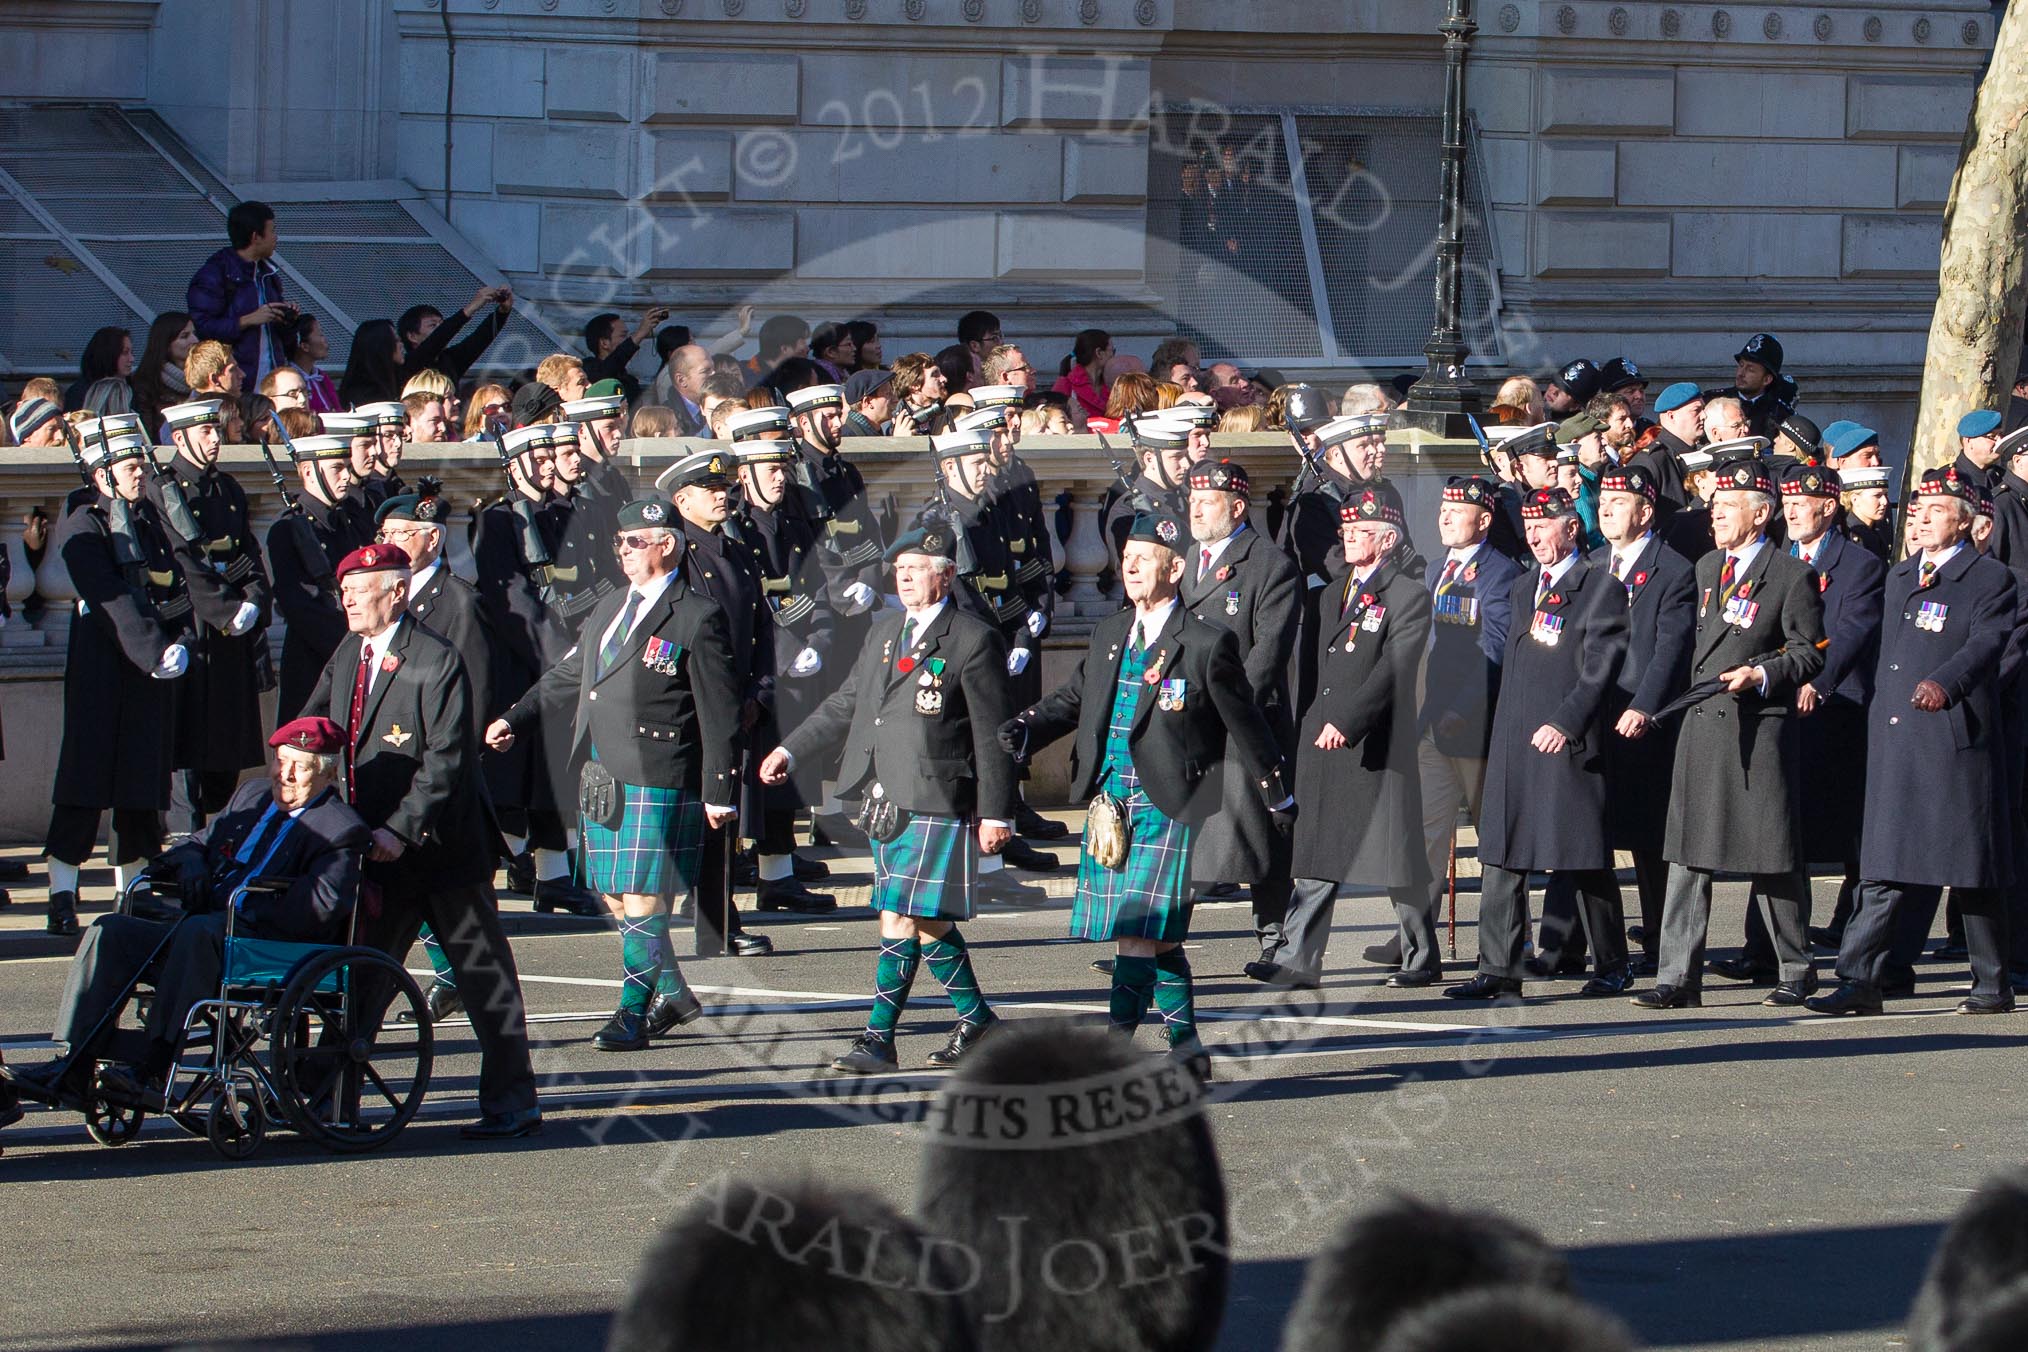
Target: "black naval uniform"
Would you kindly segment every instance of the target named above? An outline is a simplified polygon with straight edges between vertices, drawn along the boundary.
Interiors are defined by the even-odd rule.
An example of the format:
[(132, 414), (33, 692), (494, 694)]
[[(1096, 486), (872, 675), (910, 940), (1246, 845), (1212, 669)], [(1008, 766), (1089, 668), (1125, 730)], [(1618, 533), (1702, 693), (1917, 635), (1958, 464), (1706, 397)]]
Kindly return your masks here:
[[(486, 506), (476, 518), (472, 548), (479, 592), (500, 645), (493, 701), (503, 707), (515, 702), (567, 653), (575, 638), (562, 617), (544, 567), (527, 558), (521, 520), (509, 499)], [(568, 743), (568, 726), (552, 736), (546, 719), (542, 736), (518, 739), (508, 752), (487, 754), (482, 763), (488, 789), (507, 833), (526, 837), (531, 847), (562, 851), (567, 846), (562, 805), (575, 796), (568, 788), (562, 789), (545, 752), (549, 746)], [(554, 560), (562, 546), (568, 507), (558, 510), (553, 501), (534, 505), (537, 530), (547, 555)], [(569, 711), (563, 708), (555, 721), (567, 721)], [(581, 625), (589, 604), (576, 617)]]
[(1691, 504), (1691, 496), (1686, 487), (1681, 457), (1694, 448), (1673, 433), (1658, 425), (1647, 445), (1630, 457), (1628, 465), (1644, 467), (1654, 479), (1659, 493), (1655, 529), (1666, 537), (1668, 526), (1676, 514)]
[(491, 619), (475, 585), (453, 572), (441, 555), (425, 577), (412, 579), (408, 605), (410, 615), (452, 644), (464, 660), (472, 697), (470, 703), (476, 732), (483, 736), (484, 729), (505, 710), (497, 693), (503, 653)]
[(1137, 516), (1154, 512), (1167, 512), (1187, 519), (1187, 493), (1179, 486), (1165, 486), (1143, 473), (1135, 478), (1129, 488), (1112, 499), (1102, 523), (1102, 530), (1110, 552), (1113, 570), (1116, 574), (1128, 534)]
[[(1030, 467), (1015, 457), (1001, 470), (989, 470), (984, 496), (998, 519), (1012, 570), (1012, 581), (1032, 615), (1040, 615), (1045, 635), (1055, 606), (1054, 570), (1039, 486)], [(1040, 649), (1021, 673), (1008, 678), (1010, 702), (1020, 704), (1029, 703), (1042, 695)], [(1033, 636), (1038, 645), (1041, 635)]]
[(953, 492), (949, 500), (950, 524), (963, 531), (973, 557), (973, 570), (959, 575), (952, 599), (962, 609), (992, 624), (1001, 634), (1011, 652), (1028, 651), (1030, 669), (1039, 664), (1039, 643), (1027, 624), (1032, 607), (1016, 580), (1019, 564), (1006, 539), (1004, 516), (984, 497), (966, 498)]
[[(273, 598), (243, 489), (234, 477), (218, 469), (202, 469), (180, 454), (171, 465), (200, 532), (193, 549), (204, 565), (189, 576), (195, 617), (190, 669), (177, 684), (177, 732), (173, 759), (177, 781), (172, 787), (172, 833), (192, 832), (230, 799), (242, 771), (265, 763), (265, 737), (259, 700), (263, 662)], [(246, 634), (235, 636), (225, 632), (244, 603), (256, 606), (261, 616)], [(160, 510), (160, 489), (151, 479), (150, 496)]]
[(370, 520), (361, 520), (346, 498), (334, 506), (305, 491), (297, 497), (303, 514), (284, 513), (268, 532), (267, 553), (273, 576), (273, 605), (285, 624), (277, 702), (277, 724), (288, 722), (301, 713), (330, 656), (347, 632), (343, 613), (338, 601), (334, 569), (347, 554), (371, 541), (374, 532)]
[[(1286, 762), (1296, 762), (1295, 724), (1287, 673), (1300, 622), (1301, 580), (1289, 558), (1249, 524), (1227, 539), (1206, 570), (1201, 567), (1203, 546), (1194, 545), (1184, 553), (1185, 571), (1179, 590), (1180, 603), (1199, 621), (1232, 632), (1239, 642), (1248, 684)], [(1225, 784), (1222, 806), (1205, 823), (1193, 847), (1192, 878), (1195, 883), (1249, 883), (1255, 932), (1263, 961), (1283, 963), (1283, 925), (1291, 884), (1289, 841), (1249, 783), (1231, 774)]]
[[(1305, 981), (1315, 981), (1323, 965), (1339, 885), (1386, 888), (1404, 941), (1402, 968), (1434, 979), (1441, 966), (1427, 856), (1422, 839), (1422, 793), (1417, 754), (1415, 687), (1430, 635), (1432, 602), (1423, 580), (1386, 558), (1362, 580), (1352, 573), (1325, 591), (1327, 606), (1337, 611), (1334, 625), (1321, 636), (1315, 696), (1303, 720), (1296, 759), (1296, 798), (1314, 807), (1296, 823), (1293, 868), (1296, 881), (1285, 925), (1287, 956), (1277, 960)], [(1327, 723), (1344, 735), (1345, 747), (1322, 750), (1315, 743)]]
[(161, 847), (161, 813), (169, 806), (177, 698), (173, 680), (153, 677), (168, 649), (181, 642), (188, 650), (193, 608), (184, 572), (201, 566), (193, 550), (173, 540), (147, 497), (128, 505), (142, 563), (124, 570), (117, 562), (109, 512), (113, 499), (98, 494), (69, 512), (57, 528), (57, 547), (78, 594), (77, 613), (69, 628), (64, 675), (63, 722), (46, 853), (69, 865), (83, 863), (95, 847), (102, 813), (111, 809), (113, 830), (109, 861), (117, 865), (153, 856)]

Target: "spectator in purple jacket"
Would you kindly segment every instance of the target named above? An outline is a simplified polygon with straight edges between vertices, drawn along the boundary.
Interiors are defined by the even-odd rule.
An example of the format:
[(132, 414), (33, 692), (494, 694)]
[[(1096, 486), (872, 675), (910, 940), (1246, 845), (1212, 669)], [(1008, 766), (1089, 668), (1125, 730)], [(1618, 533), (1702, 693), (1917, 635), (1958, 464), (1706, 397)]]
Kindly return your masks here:
[(220, 341), (231, 347), (247, 388), (253, 386), (275, 367), (285, 363), (281, 350), (284, 329), (296, 319), (297, 307), (283, 298), (279, 269), (272, 259), (279, 239), (273, 209), (264, 203), (247, 201), (234, 205), (227, 217), (229, 245), (209, 257), (193, 276), (187, 289), (186, 306), (199, 338)]

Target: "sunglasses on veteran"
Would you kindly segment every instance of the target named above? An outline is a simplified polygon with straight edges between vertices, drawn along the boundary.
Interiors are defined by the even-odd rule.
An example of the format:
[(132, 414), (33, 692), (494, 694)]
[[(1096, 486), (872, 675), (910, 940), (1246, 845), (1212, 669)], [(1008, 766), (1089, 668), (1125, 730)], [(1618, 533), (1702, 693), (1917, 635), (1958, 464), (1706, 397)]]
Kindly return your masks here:
[(631, 533), (615, 535), (613, 539), (613, 550), (617, 554), (626, 550), (645, 551), (662, 542), (667, 536)]

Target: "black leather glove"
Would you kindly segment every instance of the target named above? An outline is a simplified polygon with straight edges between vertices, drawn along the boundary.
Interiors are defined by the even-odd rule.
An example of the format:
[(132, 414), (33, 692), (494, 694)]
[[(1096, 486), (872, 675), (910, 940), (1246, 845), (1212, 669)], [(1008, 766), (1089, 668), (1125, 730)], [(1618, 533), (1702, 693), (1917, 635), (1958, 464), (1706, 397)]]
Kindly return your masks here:
[(1271, 812), (1272, 822), (1277, 832), (1285, 838), (1292, 835), (1298, 816), (1298, 807), (1294, 803), (1288, 806)]
[(998, 730), (997, 739), (1002, 748), (1018, 761), (1025, 757), (1028, 738), (1028, 727), (1024, 720), (1017, 717), (1002, 724)]

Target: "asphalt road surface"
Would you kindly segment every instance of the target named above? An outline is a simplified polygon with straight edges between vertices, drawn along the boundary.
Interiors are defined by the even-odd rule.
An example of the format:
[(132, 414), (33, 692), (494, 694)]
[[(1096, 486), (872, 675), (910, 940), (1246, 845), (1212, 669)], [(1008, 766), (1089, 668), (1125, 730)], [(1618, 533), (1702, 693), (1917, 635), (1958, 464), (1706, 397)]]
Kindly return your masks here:
[[(1926, 962), (1918, 994), (1876, 1019), (1836, 1021), (1761, 1007), (1761, 991), (1710, 978), (1705, 1009), (1659, 1014), (1576, 995), (1576, 981), (1540, 983), (1518, 1007), (1461, 1006), (1434, 991), (1388, 990), (1358, 953), (1390, 924), (1381, 898), (1341, 901), (1325, 990), (1280, 1001), (1237, 974), (1251, 947), (1244, 902), (1203, 907), (1191, 946), (1206, 1037), (1219, 1054), (1212, 1118), (1228, 1178), (1238, 1262), (1220, 1349), (1272, 1350), (1307, 1259), (1346, 1211), (1393, 1188), (1509, 1211), (1569, 1251), (1584, 1295), (1619, 1314), (1654, 1347), (1857, 1350), (1899, 1346), (1898, 1328), (1941, 1227), (1983, 1176), (2024, 1159), (2023, 1016), (1969, 1020), (1948, 1013), (1969, 982), (1962, 964)], [(435, 1081), (422, 1115), (386, 1154), (335, 1158), (286, 1133), (236, 1165), (161, 1120), (117, 1150), (91, 1144), (75, 1117), (39, 1110), (0, 1136), (5, 1224), (0, 1230), (0, 1347), (135, 1347), (243, 1339), (304, 1348), (354, 1348), (369, 1329), (378, 1349), (595, 1348), (647, 1241), (700, 1187), (728, 1173), (778, 1180), (812, 1173), (873, 1188), (907, 1209), (914, 1189), (919, 1115), (938, 1077), (917, 1067), (949, 1030), (950, 1007), (925, 971), (900, 1033), (901, 1075), (841, 1084), (820, 1069), (864, 1023), (876, 928), (864, 904), (864, 860), (830, 853), (846, 905), (834, 918), (758, 918), (777, 955), (685, 963), (712, 1015), (642, 1054), (602, 1055), (587, 1043), (618, 993), (618, 941), (598, 925), (532, 916), (523, 900), (503, 899), (533, 1021), (548, 1125), (540, 1138), (490, 1147), (461, 1142), (456, 1127), (475, 1114), (476, 1053), (462, 1021), (441, 1028)], [(1104, 1013), (1104, 980), (1085, 965), (1098, 950), (1066, 940), (1068, 875), (1047, 910), (991, 912), (966, 925), (981, 981), (1005, 1018)], [(16, 906), (0, 914), (0, 1045), (11, 1063), (40, 1061), (66, 959), (36, 938), (41, 894), (16, 887)], [(1712, 934), (1717, 952), (1739, 942), (1744, 887), (1721, 883)], [(1472, 894), (1459, 903), (1459, 975), (1473, 957)]]

